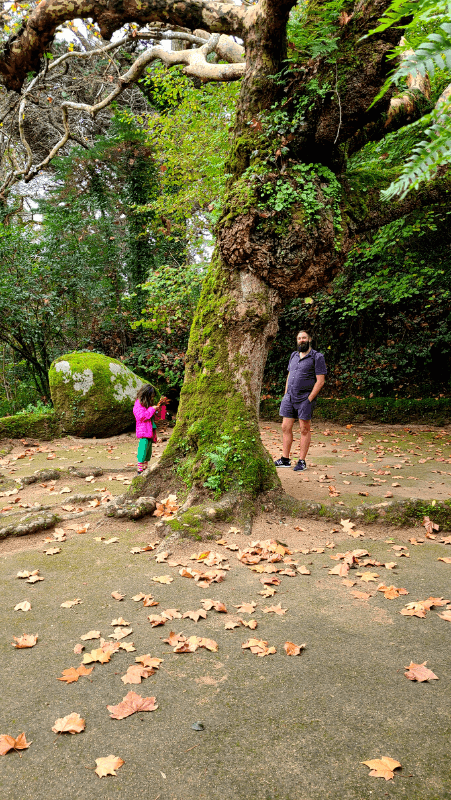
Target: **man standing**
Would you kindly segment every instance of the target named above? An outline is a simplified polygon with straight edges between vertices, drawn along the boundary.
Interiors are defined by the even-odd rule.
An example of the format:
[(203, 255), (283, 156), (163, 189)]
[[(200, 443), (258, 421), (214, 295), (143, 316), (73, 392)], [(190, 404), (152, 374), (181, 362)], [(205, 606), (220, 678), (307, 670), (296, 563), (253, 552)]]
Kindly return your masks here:
[(283, 456), (274, 462), (277, 467), (291, 467), (290, 452), (293, 440), (293, 427), (295, 419), (299, 419), (301, 437), (300, 442), (300, 457), (294, 467), (294, 471), (302, 471), (306, 469), (306, 458), (311, 439), (310, 421), (312, 418), (317, 396), (324, 385), (327, 370), (323, 354), (311, 348), (311, 338), (307, 331), (300, 331), (297, 335), (297, 351), (293, 352), (289, 361), (285, 393), (278, 413), (282, 416)]

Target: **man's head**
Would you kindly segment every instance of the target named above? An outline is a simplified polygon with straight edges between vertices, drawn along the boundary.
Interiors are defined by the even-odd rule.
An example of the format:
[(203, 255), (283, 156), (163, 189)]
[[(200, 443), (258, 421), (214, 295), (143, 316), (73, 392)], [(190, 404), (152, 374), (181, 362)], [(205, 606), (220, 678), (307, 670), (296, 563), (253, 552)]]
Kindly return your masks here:
[(297, 335), (297, 348), (299, 352), (306, 353), (308, 352), (311, 346), (311, 338), (308, 332), (302, 329)]

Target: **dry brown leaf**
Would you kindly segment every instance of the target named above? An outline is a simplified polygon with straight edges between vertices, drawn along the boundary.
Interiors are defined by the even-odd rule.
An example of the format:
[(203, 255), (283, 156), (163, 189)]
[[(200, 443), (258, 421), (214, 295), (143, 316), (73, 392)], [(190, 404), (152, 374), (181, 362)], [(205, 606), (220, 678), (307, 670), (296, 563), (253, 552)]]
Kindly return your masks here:
[(386, 599), (395, 599), (401, 595), (408, 595), (409, 593), (405, 588), (399, 587), (395, 587), (394, 585), (388, 586), (383, 585), (385, 584), (380, 584), (377, 590), (383, 592)]
[(60, 607), (65, 608), (71, 608), (75, 605), (80, 604), (83, 602), (80, 598), (76, 598), (73, 600), (69, 600), (62, 603)]
[(253, 639), (251, 638), (246, 642), (241, 645), (243, 649), (249, 648), (251, 652), (261, 657), (276, 653), (276, 648), (272, 646), (268, 647), (268, 641)]
[(145, 655), (139, 656), (135, 658), (135, 661), (145, 667), (156, 669), (158, 669), (160, 664), (165, 660), (158, 657), (151, 657), (149, 653)]
[(117, 706), (110, 705), (106, 706), (112, 719), (122, 719), (137, 712), (152, 711), (156, 710), (158, 707), (155, 697), (146, 697), (144, 698), (132, 691), (130, 691)]
[(167, 639), (163, 639), (163, 642), (167, 643), (172, 647), (176, 646), (179, 642), (185, 640), (185, 637), (181, 634), (176, 634), (175, 632), (171, 631)]
[(125, 595), (122, 594), (118, 591), (114, 591), (111, 593), (111, 597), (116, 600), (118, 601), (122, 601), (124, 599)]
[(253, 630), (256, 629), (258, 624), (256, 620), (254, 619), (247, 621), (240, 618), (239, 621), (243, 626)]
[(198, 622), (199, 618), (203, 618), (204, 619), (207, 617), (207, 613), (205, 609), (199, 609), (195, 611), (188, 611), (183, 614), (183, 618), (189, 618), (196, 622)]
[(156, 563), (161, 563), (166, 561), (169, 555), (169, 553), (168, 551), (164, 551), (164, 552), (159, 553), (155, 558)]
[(451, 564), (451, 557), (440, 557), (436, 560), (441, 561), (445, 563), (450, 564)]
[(124, 684), (140, 684), (142, 679), (147, 678), (155, 673), (155, 669), (146, 667), (142, 665), (138, 664), (134, 664), (129, 666), (125, 675), (120, 678)]
[(371, 597), (371, 593), (363, 592), (356, 590), (352, 590), (351, 593), (352, 594), (354, 598), (359, 599), (366, 600), (370, 598)]
[(141, 592), (131, 598), (133, 601), (138, 602), (142, 600), (146, 597), (153, 597), (150, 595), (145, 595), (145, 593)]
[(426, 668), (427, 661), (420, 664), (418, 664), (411, 662), (410, 665), (405, 667), (406, 671), (404, 674), (408, 679), (414, 681), (423, 682), (431, 680), (438, 679), (438, 678), (430, 669)]
[(374, 759), (362, 762), (370, 768), (370, 776), (377, 777), (381, 777), (388, 781), (394, 778), (394, 770), (397, 768), (401, 768), (401, 764), (393, 759), (385, 756), (379, 759)]
[(117, 537), (113, 537), (109, 539), (104, 541), (103, 543), (106, 545), (112, 544), (113, 543), (117, 543), (119, 542), (119, 538)]
[(133, 652), (137, 650), (134, 646), (133, 642), (120, 642), (119, 644), (119, 648), (124, 650), (126, 652)]
[(302, 650), (306, 649), (306, 645), (305, 643), (298, 646), (291, 642), (287, 641), (284, 645), (284, 648), (288, 656), (293, 656), (300, 655)]
[(302, 575), (310, 575), (311, 573), (311, 571), (304, 565), (302, 565), (297, 568), (297, 572)]
[(13, 637), (15, 641), (11, 644), (18, 649), (23, 649), (30, 648), (36, 645), (38, 638), (38, 634), (34, 635), (28, 634), (24, 634), (20, 637)]
[(278, 591), (273, 587), (266, 587), (266, 588), (259, 592), (259, 594), (263, 596), (266, 600), (267, 599), (273, 596)]
[(249, 602), (251, 603), (244, 603), (240, 605), (234, 605), (234, 606), (237, 610), (240, 613), (247, 613), (251, 614), (255, 612), (256, 607), (256, 603), (253, 601)]
[(59, 547), (54, 547), (46, 550), (43, 552), (47, 555), (52, 555), (57, 554), (61, 552), (61, 548)]
[(344, 562), (337, 564), (335, 567), (328, 571), (328, 574), (333, 575), (337, 575), (341, 577), (346, 577), (347, 574), (349, 570), (349, 564), (345, 562)]
[(361, 580), (368, 583), (369, 582), (375, 581), (380, 577), (377, 573), (368, 571), (359, 575), (360, 579)]
[(64, 670), (63, 669), (62, 676), (57, 679), (64, 682), (68, 684), (78, 681), (79, 677), (89, 675), (93, 671), (94, 667), (87, 669), (82, 663), (79, 667), (75, 668), (72, 667)]
[(210, 599), (201, 600), (202, 607), (206, 610), (211, 610), (212, 608), (216, 611), (220, 613), (227, 613), (227, 609), (225, 605), (220, 601), (214, 601)]
[(96, 764), (97, 766), (95, 770), (96, 773), (100, 778), (109, 775), (117, 775), (116, 770), (120, 768), (125, 762), (120, 758), (113, 755), (110, 755), (107, 757), (96, 759)]
[(73, 652), (78, 655), (82, 653), (84, 649), (84, 645), (77, 643), (74, 647)]
[(173, 577), (169, 575), (164, 575), (160, 576), (153, 576), (152, 580), (159, 583), (164, 584), (168, 584), (172, 582), (173, 582)]
[(147, 618), (153, 628), (161, 625), (165, 625), (168, 620), (164, 616), (160, 615), (149, 615)]
[(224, 627), (226, 630), (230, 630), (236, 628), (236, 627), (240, 627), (241, 621), (238, 621), (230, 620), (226, 622)]
[(178, 609), (173, 608), (175, 609), (167, 609), (163, 611), (162, 612), (161, 616), (168, 620), (178, 619), (182, 618), (182, 616)]
[(153, 607), (159, 605), (159, 602), (154, 599), (150, 593), (149, 595), (145, 595), (143, 598), (143, 607)]
[(118, 641), (124, 638), (129, 635), (134, 631), (131, 627), (127, 628), (124, 628), (119, 626), (114, 629), (113, 634), (109, 634), (109, 638), (112, 638)]
[(218, 645), (214, 640), (207, 638), (201, 638), (199, 642), (199, 647), (204, 648), (212, 652), (217, 652), (218, 650)]
[(92, 630), (87, 633), (81, 636), (80, 637), (81, 640), (85, 641), (93, 639), (99, 639), (101, 635), (101, 631)]
[(84, 731), (85, 727), (85, 720), (80, 717), (78, 713), (74, 712), (64, 717), (56, 720), (51, 730), (55, 733), (66, 733), (75, 734)]
[(19, 603), (14, 607), (14, 611), (23, 611), (25, 612), (31, 610), (31, 605), (28, 601), (24, 601), (20, 603)]
[(444, 611), (440, 614), (438, 614), (438, 616), (446, 621), (450, 621), (451, 623), (451, 610), (447, 610), (449, 611)]
[(95, 649), (88, 653), (85, 653), (83, 657), (83, 664), (88, 664), (93, 662), (106, 663), (110, 661), (112, 655), (111, 651), (106, 651), (101, 647), (96, 649)]
[(274, 613), (278, 615), (283, 615), (286, 613), (287, 609), (283, 609), (281, 606), (281, 602), (276, 606), (266, 607), (262, 609), (263, 613)]
[(39, 569), (37, 569), (31, 572), (25, 570), (23, 571), (19, 571), (16, 576), (18, 578), (27, 578), (38, 575), (39, 573)]
[(112, 626), (129, 626), (131, 623), (124, 620), (123, 617), (118, 617), (117, 619), (113, 619), (111, 623)]
[(16, 738), (6, 734), (0, 736), (0, 755), (5, 755), (11, 750), (23, 750), (28, 748), (32, 742), (27, 742), (25, 733), (22, 733)]

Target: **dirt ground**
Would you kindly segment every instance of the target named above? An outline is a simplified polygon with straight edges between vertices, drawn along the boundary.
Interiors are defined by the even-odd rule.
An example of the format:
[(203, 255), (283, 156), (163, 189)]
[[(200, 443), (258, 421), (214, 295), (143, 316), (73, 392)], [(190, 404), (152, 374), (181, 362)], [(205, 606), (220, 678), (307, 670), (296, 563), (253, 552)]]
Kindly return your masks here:
[[(25, 733), (31, 747), (1, 758), (0, 793), (1, 800), (84, 800), (92, 795), (107, 800), (320, 800), (448, 800), (451, 795), (449, 756), (451, 666), (449, 656), (451, 597), (451, 537), (438, 532), (429, 540), (420, 526), (410, 530), (377, 525), (346, 527), (325, 521), (284, 517), (277, 511), (259, 514), (249, 539), (234, 522), (211, 525), (203, 543), (181, 540), (164, 548), (156, 516), (132, 522), (103, 516), (110, 497), (124, 492), (134, 473), (136, 437), (126, 435), (105, 440), (64, 439), (50, 443), (17, 442), (0, 464), (3, 526), (39, 508), (52, 507), (64, 518), (57, 529), (0, 540), (2, 703), (0, 709), (0, 735)], [(294, 496), (323, 502), (357, 504), (383, 498), (388, 488), (396, 497), (449, 497), (450, 430), (326, 427), (316, 426), (306, 475), (280, 470), (283, 486)], [(78, 667), (87, 653), (100, 647), (100, 639), (81, 639), (90, 630), (110, 641), (116, 625), (132, 628), (123, 638), (129, 650), (118, 650), (107, 663), (91, 662), (93, 672), (68, 685), (59, 679), (65, 669)], [(157, 710), (112, 721), (106, 706), (118, 704), (131, 689), (142, 697), (156, 697)], [(67, 474), (19, 489), (17, 479), (38, 470), (73, 465), (87, 470), (86, 479)], [(170, 632), (213, 640), (218, 649), (178, 653), (165, 641)], [(163, 659), (156, 673), (131, 686), (122, 679), (141, 654)], [(363, 760), (390, 757), (401, 763), (392, 780), (371, 777)], [(51, 732), (56, 720), (76, 711), (87, 723), (83, 733), (58, 735)], [(278, 563), (252, 554), (252, 542), (282, 541), (284, 555)], [(203, 571), (208, 550), (219, 578), (206, 587), (182, 574), (192, 569)], [(115, 776), (96, 776), (96, 759), (112, 754), (125, 761)], [(406, 666), (425, 662), (438, 678), (420, 684), (405, 678)], [(280, 455), (280, 426), (262, 423), (263, 440), (274, 457)], [(227, 612), (210, 609), (197, 621), (181, 614), (201, 610), (206, 600), (223, 602)], [(242, 645), (254, 637), (276, 650), (261, 658)], [(436, 601), (420, 617), (402, 614), (408, 602)], [(23, 650), (10, 646), (21, 634), (38, 634), (37, 645)], [(176, 615), (153, 627), (148, 617), (167, 610)], [(285, 653), (285, 642), (306, 646), (296, 657)], [(44, 580), (30, 583), (16, 574), (37, 571)], [(330, 571), (344, 564), (345, 553), (354, 566), (340, 575)], [(152, 594), (156, 606), (144, 607), (137, 593)], [(390, 600), (380, 586), (403, 588)], [(14, 610), (24, 600), (32, 605), (28, 611)], [(103, 474), (91, 481), (93, 467), (102, 467)], [(329, 496), (329, 484), (340, 496)], [(201, 732), (191, 727), (202, 722)]]

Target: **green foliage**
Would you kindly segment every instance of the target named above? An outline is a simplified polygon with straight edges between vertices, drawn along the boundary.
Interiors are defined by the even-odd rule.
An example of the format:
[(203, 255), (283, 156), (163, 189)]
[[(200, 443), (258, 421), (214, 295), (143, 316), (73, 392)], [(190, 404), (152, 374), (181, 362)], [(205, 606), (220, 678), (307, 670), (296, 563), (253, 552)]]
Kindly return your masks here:
[(280, 395), (284, 390), (288, 357), (295, 347), (295, 336), (298, 330), (305, 328), (314, 332), (314, 347), (324, 352), (329, 371), (323, 395), (344, 396), (431, 396), (448, 393), (451, 386), (451, 302), (450, 213), (428, 209), (392, 223), (375, 232), (369, 241), (361, 241), (349, 255), (343, 273), (334, 280), (328, 289), (316, 293), (309, 304), (300, 298), (290, 303), (280, 319), (279, 332), (268, 358), (264, 381), (264, 396)]
[[(374, 35), (393, 25), (405, 24), (405, 18), (411, 18), (405, 29), (405, 37), (399, 46), (392, 51), (391, 58), (399, 58), (399, 63), (373, 102), (376, 102), (393, 85), (404, 86), (407, 77), (426, 77), (431, 80), (433, 90), (451, 83), (451, 7), (446, 0), (393, 0), (377, 26), (369, 35)], [(424, 137), (415, 146), (399, 175), (381, 195), (387, 200), (397, 197), (405, 197), (407, 193), (435, 177), (438, 167), (451, 162), (451, 138), (450, 134), (451, 112), (451, 101), (449, 96), (437, 107), (414, 124)], [(436, 100), (441, 92), (433, 92)]]
[[(154, 153), (159, 167), (159, 176), (161, 191), (158, 197), (141, 209), (148, 209), (160, 218), (170, 218), (171, 224), (166, 238), (176, 241), (188, 237), (191, 252), (201, 252), (216, 220), (224, 192), (227, 177), (224, 168), (230, 127), (233, 123), (239, 85), (234, 83), (216, 84), (208, 83), (199, 87), (178, 68), (167, 70), (163, 65), (155, 63), (148, 70), (140, 85), (159, 112), (148, 116), (144, 127), (146, 138)], [(122, 120), (134, 124), (135, 118), (131, 111), (121, 113)], [(190, 225), (185, 224), (189, 217)]]
[(292, 9), (287, 29), (287, 35), (289, 43), (289, 57), (296, 60), (326, 56), (336, 53), (339, 16), (346, 4), (344, 0), (331, 0), (327, 2), (302, 0)]
[(200, 294), (205, 267), (200, 264), (183, 266), (179, 265), (162, 265), (157, 270), (150, 272), (147, 281), (140, 286), (145, 294), (145, 307), (142, 311), (143, 318), (131, 323), (133, 328), (141, 327), (153, 330), (166, 329), (169, 334), (173, 330), (178, 333), (189, 330), (193, 316)]

